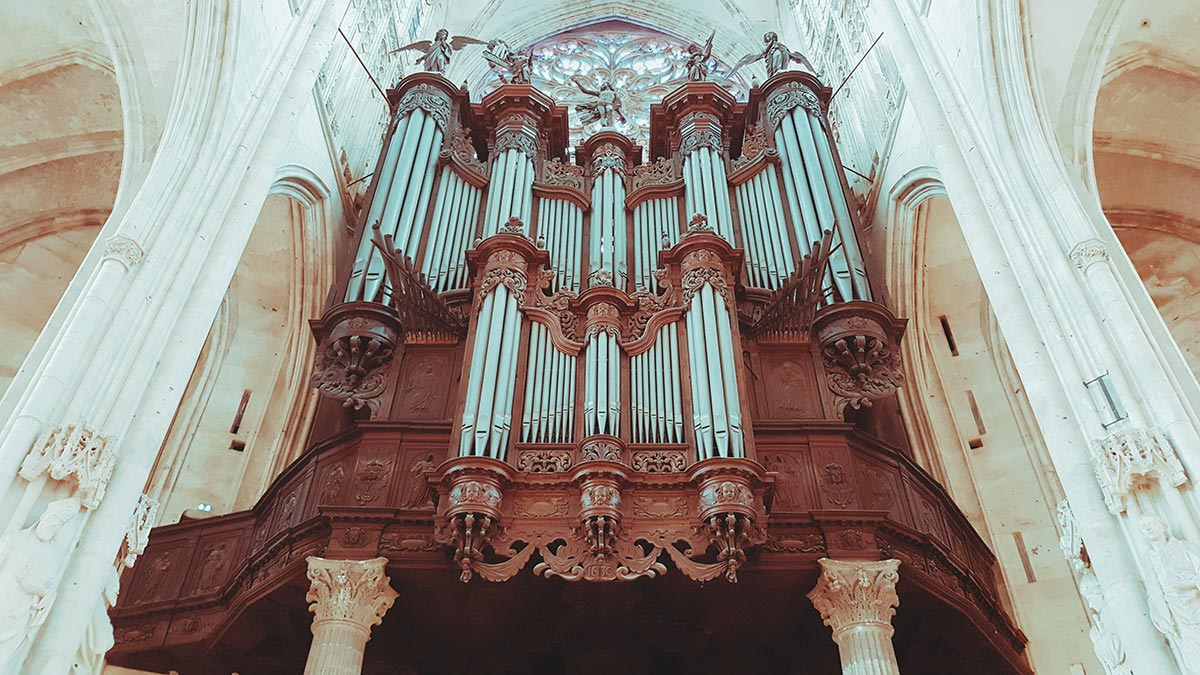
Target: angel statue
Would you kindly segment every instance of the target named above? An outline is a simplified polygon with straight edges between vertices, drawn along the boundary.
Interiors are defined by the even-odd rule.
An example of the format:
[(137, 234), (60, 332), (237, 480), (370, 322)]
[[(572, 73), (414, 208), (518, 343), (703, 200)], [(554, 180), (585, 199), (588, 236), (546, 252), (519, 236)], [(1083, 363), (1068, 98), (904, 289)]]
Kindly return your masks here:
[(710, 35), (703, 47), (693, 42), (687, 47), (688, 57), (686, 63), (687, 77), (688, 81), (699, 82), (706, 80), (709, 73), (708, 62), (711, 56), (713, 41), (715, 34), (715, 29)]
[(422, 63), (424, 71), (439, 73), (444, 73), (450, 61), (452, 54), (466, 46), (477, 44), (482, 45), (487, 43), (470, 37), (462, 36), (449, 37), (449, 32), (444, 28), (437, 31), (433, 40), (422, 40), (397, 49), (393, 53), (404, 51), (420, 51), (424, 53), (413, 63)]
[(587, 125), (597, 121), (602, 121), (603, 126), (612, 126), (614, 119), (621, 123), (625, 123), (626, 119), (621, 111), (622, 103), (621, 97), (611, 83), (607, 82), (600, 85), (598, 89), (594, 89), (587, 85), (583, 77), (575, 74), (571, 79), (582, 93), (596, 98), (590, 101), (576, 105), (575, 109), (579, 113), (582, 125)]
[(737, 72), (741, 67), (760, 60), (764, 60), (768, 74), (772, 77), (789, 67), (791, 61), (795, 61), (811, 72), (815, 74), (815, 69), (809, 60), (799, 52), (793, 52), (785, 45), (780, 42), (776, 32), (768, 32), (763, 35), (764, 48), (761, 53), (745, 55), (731, 70), (727, 76), (727, 79)]
[(483, 53), (484, 58), (506, 84), (529, 84), (532, 71), (532, 52), (527, 49), (513, 51), (504, 40), (498, 38), (490, 41)]

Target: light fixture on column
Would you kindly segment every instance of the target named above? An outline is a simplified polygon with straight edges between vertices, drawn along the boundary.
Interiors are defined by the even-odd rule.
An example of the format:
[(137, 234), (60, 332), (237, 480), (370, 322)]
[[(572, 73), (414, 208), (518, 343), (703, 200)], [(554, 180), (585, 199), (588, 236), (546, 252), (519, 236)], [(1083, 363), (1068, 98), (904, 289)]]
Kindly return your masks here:
[(1084, 383), (1092, 397), (1096, 409), (1101, 417), (1102, 425), (1107, 428), (1127, 418), (1128, 413), (1121, 403), (1119, 396), (1112, 383), (1109, 373), (1105, 372), (1093, 379)]

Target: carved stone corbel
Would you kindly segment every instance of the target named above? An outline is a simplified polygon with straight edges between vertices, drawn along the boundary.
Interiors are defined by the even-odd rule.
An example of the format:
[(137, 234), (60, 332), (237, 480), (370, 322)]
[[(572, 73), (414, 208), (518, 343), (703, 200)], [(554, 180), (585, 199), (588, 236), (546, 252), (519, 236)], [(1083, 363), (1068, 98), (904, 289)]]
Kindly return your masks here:
[(1092, 447), (1092, 464), (1110, 512), (1116, 515), (1125, 512), (1128, 497), (1138, 490), (1160, 481), (1171, 487), (1179, 487), (1187, 483), (1188, 477), (1170, 440), (1159, 430), (1134, 429), (1117, 432), (1105, 438), (1094, 441)]
[(828, 386), (835, 396), (835, 408), (840, 413), (848, 406), (857, 409), (894, 393), (903, 378), (900, 368), (899, 344), (906, 322), (896, 318), (883, 306), (868, 302), (855, 301), (830, 305), (818, 312), (813, 322), (813, 334), (821, 350)]
[(45, 432), (37, 441), (20, 466), (19, 474), (30, 483), (45, 473), (54, 480), (75, 482), (77, 489), (76, 495), (86, 509), (96, 508), (104, 496), (108, 482), (115, 468), (117, 457), (116, 447), (108, 436), (79, 423), (60, 426)]

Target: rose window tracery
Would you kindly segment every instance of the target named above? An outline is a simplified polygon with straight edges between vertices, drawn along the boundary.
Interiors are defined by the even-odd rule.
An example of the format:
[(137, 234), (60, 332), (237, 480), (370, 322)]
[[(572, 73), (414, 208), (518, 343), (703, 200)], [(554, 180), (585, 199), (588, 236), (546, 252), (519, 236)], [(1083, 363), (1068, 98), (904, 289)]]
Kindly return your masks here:
[[(570, 30), (534, 43), (532, 84), (569, 109), (570, 145), (574, 146), (583, 139), (603, 129), (612, 129), (622, 133), (644, 147), (649, 143), (650, 104), (656, 103), (686, 80), (687, 49), (690, 41), (624, 22), (611, 21)], [(593, 98), (581, 91), (571, 80), (579, 76), (593, 89), (610, 82), (621, 97), (621, 106), (625, 122), (617, 121), (610, 127), (605, 127), (602, 120), (583, 125), (575, 106)], [(747, 96), (748, 86), (739, 74), (726, 82), (730, 67), (713, 57), (709, 62), (709, 81), (722, 83), (741, 101)], [(483, 89), (488, 90), (499, 84), (498, 76), (490, 71)], [(706, 36), (697, 35), (693, 38), (702, 42)]]

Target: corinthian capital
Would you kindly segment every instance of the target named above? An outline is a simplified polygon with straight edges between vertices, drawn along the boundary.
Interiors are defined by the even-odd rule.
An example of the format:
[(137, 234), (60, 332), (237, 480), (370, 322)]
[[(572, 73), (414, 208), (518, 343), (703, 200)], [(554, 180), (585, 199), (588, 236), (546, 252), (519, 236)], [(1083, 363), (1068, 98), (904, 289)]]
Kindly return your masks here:
[(384, 572), (387, 559), (383, 557), (360, 561), (338, 560), (329, 560), (317, 557), (308, 557), (308, 577), (311, 583), (306, 599), (310, 604), (310, 610), (315, 614), (314, 625), (326, 621), (342, 621), (354, 624), (368, 631), (371, 627), (380, 623), (384, 614), (392, 605), (398, 594), (392, 589)]
[(866, 625), (885, 626), (890, 636), (891, 620), (899, 603), (895, 587), (898, 577), (899, 560), (871, 561), (841, 561), (824, 558), (819, 561), (822, 571), (816, 586), (808, 595), (826, 624), (831, 627), (836, 641), (842, 632), (849, 628)]

